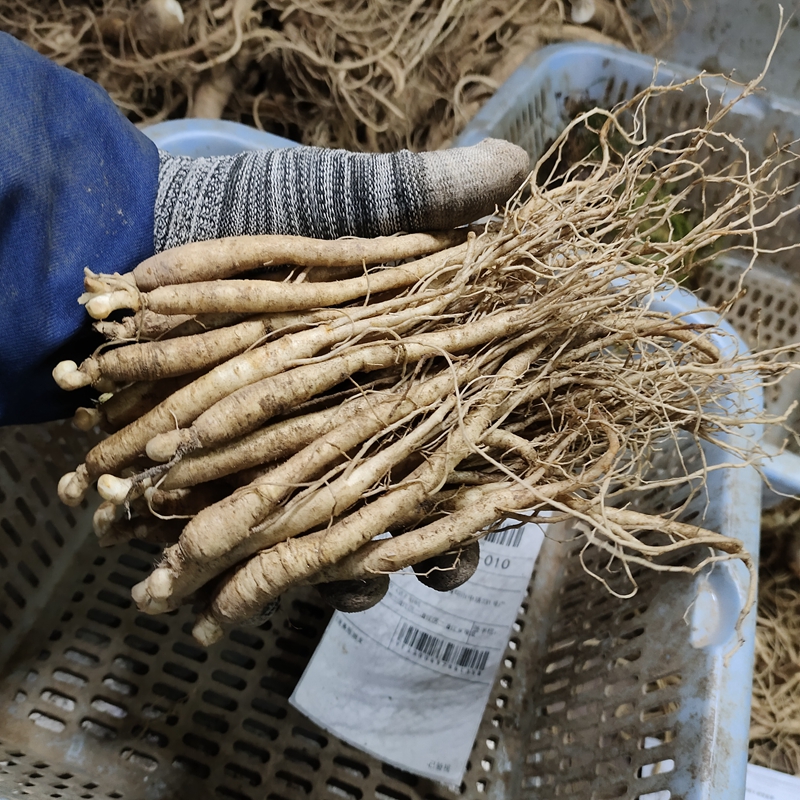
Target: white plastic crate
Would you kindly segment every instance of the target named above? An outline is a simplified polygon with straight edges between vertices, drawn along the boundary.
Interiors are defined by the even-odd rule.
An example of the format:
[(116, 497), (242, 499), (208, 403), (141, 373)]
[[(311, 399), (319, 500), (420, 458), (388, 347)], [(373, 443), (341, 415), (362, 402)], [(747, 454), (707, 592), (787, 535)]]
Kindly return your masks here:
[[(261, 628), (236, 630), (207, 651), (191, 640), (189, 608), (158, 618), (137, 613), (128, 590), (148, 572), (159, 553), (156, 547), (138, 543), (101, 551), (91, 534), (90, 506), (69, 510), (55, 500), (56, 479), (81, 460), (88, 438), (66, 424), (0, 429), (0, 775), (0, 797), (123, 798), (127, 800), (208, 799), (237, 800), (504, 800), (551, 797), (716, 800), (743, 797), (752, 659), (754, 615), (745, 624), (746, 643), (730, 659), (734, 621), (743, 602), (747, 578), (740, 564), (725, 563), (699, 576), (638, 573), (639, 594), (620, 601), (581, 569), (575, 531), (562, 525), (546, 542), (483, 718), (464, 783), (457, 792), (389, 767), (340, 742), (311, 724), (287, 702), (330, 615), (309, 589), (287, 595), (281, 610)], [(757, 555), (759, 478), (748, 468), (717, 471), (683, 516), (739, 538)], [(699, 453), (665, 451), (654, 469), (661, 475), (694, 468)], [(642, 505), (651, 511), (679, 507), (689, 492), (655, 491)], [(695, 300), (679, 291), (660, 302), (683, 311)], [(193, 146), (166, 127), (174, 152), (193, 152)], [(761, 394), (756, 389), (733, 402), (757, 409)], [(248, 131), (246, 147), (275, 144)], [(588, 568), (601, 568), (599, 555), (586, 554)], [(713, 464), (720, 454), (709, 447), (704, 456)], [(195, 137), (207, 123), (199, 121), (190, 129)]]

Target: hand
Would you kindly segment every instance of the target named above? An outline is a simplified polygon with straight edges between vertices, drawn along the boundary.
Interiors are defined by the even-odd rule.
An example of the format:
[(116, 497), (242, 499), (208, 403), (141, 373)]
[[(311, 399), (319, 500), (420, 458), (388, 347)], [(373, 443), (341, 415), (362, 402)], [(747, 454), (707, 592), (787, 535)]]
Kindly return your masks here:
[(327, 239), (348, 236), (368, 237), (431, 230), (445, 230), (471, 222), (490, 213), (505, 202), (521, 184), (529, 171), (529, 157), (522, 148), (504, 141), (488, 139), (475, 146), (420, 154), (405, 151), (389, 154), (368, 154), (308, 147), (255, 151), (213, 158), (174, 157), (161, 151), (155, 212), (154, 248), (157, 252), (193, 241), (249, 234), (288, 234)]

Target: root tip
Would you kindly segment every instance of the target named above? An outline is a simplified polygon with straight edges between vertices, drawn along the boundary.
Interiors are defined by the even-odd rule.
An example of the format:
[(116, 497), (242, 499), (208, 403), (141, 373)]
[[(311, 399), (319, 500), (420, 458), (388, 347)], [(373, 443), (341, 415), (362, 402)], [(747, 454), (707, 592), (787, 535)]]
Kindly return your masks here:
[(132, 487), (132, 482), (128, 479), (121, 479), (109, 474), (104, 474), (98, 479), (97, 486), (98, 492), (104, 500), (108, 501), (116, 505), (122, 505), (126, 500)]
[(53, 370), (52, 375), (59, 388), (69, 391), (79, 389), (92, 383), (90, 377), (81, 371), (76, 362), (69, 360), (60, 362)]
[(204, 614), (198, 618), (192, 630), (192, 634), (196, 641), (206, 648), (217, 642), (223, 635), (223, 630), (217, 621)]
[(166, 601), (173, 593), (174, 585), (174, 577), (172, 571), (167, 567), (157, 567), (146, 581), (148, 592), (153, 601), (158, 602)]
[(160, 602), (151, 595), (149, 584), (152, 574), (149, 578), (132, 587), (131, 592), (131, 596), (140, 611), (150, 615), (154, 615), (167, 612), (171, 610), (170, 606), (165, 602)]
[(59, 481), (57, 489), (58, 497), (65, 505), (73, 507), (79, 505), (83, 500), (88, 489), (88, 485), (82, 479), (81, 475), (77, 471), (65, 474)]

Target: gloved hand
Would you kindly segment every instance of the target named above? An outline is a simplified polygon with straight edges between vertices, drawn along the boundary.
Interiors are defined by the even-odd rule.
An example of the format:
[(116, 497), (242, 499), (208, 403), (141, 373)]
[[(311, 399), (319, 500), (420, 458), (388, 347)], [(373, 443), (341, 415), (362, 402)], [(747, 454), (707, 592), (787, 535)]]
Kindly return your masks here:
[(0, 35), (0, 270), (4, 287), (0, 297), (0, 363), (4, 378), (0, 391), (0, 424), (42, 421), (68, 416), (86, 399), (57, 389), (50, 375), (55, 364), (66, 358), (79, 361), (96, 346), (85, 310), (78, 304), (85, 266), (97, 272), (128, 272), (152, 253), (192, 241), (246, 234), (280, 233), (322, 238), (375, 235), (452, 228), (490, 213), (516, 190), (528, 171), (528, 157), (520, 147), (491, 139), (473, 147), (432, 153), (361, 154), (302, 147), (192, 160), (163, 153), (120, 113), (106, 93), (95, 83), (49, 61), (7, 34)]

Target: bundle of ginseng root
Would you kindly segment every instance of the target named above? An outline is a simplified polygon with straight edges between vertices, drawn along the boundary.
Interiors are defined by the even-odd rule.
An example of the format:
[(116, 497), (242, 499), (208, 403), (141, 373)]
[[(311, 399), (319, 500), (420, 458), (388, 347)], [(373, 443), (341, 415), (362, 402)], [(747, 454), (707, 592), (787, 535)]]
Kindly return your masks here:
[[(76, 420), (111, 431), (58, 486), (65, 503), (79, 504), (94, 481), (105, 500), (95, 514), (95, 529), (103, 546), (140, 536), (166, 544), (161, 562), (131, 593), (142, 612), (162, 614), (191, 601), (198, 611), (193, 635), (204, 645), (218, 640), (225, 627), (262, 618), (263, 610), (294, 585), (387, 580), (386, 575), (416, 564), (418, 572), (437, 571), (430, 559), (446, 553), (454, 570), (473, 559), (478, 538), (510, 517), (548, 510), (580, 518), (590, 531), (591, 542), (619, 560), (648, 564), (659, 555), (697, 544), (709, 548), (709, 558), (750, 558), (739, 541), (677, 520), (677, 514), (651, 515), (612, 503), (616, 494), (654, 486), (641, 475), (652, 447), (685, 435), (711, 440), (752, 420), (752, 409), (732, 410), (726, 399), (755, 370), (771, 370), (768, 357), (723, 357), (712, 339), (719, 331), (652, 308), (652, 296), (687, 268), (733, 246), (755, 247), (755, 230), (774, 224), (785, 153), (753, 168), (740, 142), (714, 130), (726, 109), (710, 114), (708, 125), (648, 145), (641, 134), (647, 105), (682, 87), (651, 88), (614, 113), (594, 111), (575, 117), (567, 131), (602, 118), (595, 154), (550, 178), (542, 172), (568, 139), (568, 131), (555, 143), (505, 212), (482, 229), (362, 240), (317, 241), (270, 236), (195, 243), (153, 256), (128, 275), (87, 275), (84, 304), (110, 342), (82, 365), (64, 361), (54, 373), (62, 388), (92, 385), (104, 393), (95, 408), (81, 410)], [(706, 171), (712, 155), (722, 146), (739, 155), (720, 172)], [(688, 233), (671, 223), (690, 206), (697, 221)], [(659, 544), (636, 536), (646, 531), (663, 537)], [(106, 319), (121, 309), (133, 312), (119, 322)]]

